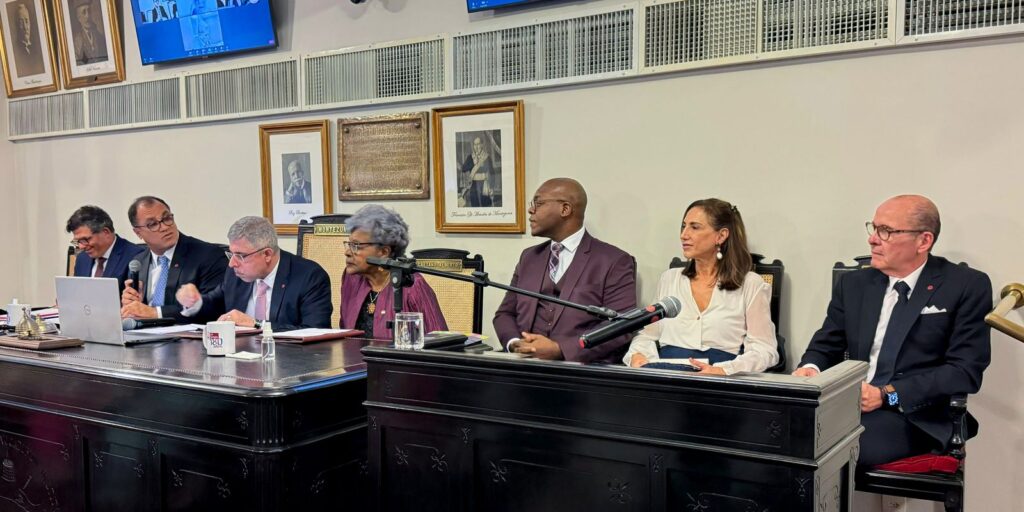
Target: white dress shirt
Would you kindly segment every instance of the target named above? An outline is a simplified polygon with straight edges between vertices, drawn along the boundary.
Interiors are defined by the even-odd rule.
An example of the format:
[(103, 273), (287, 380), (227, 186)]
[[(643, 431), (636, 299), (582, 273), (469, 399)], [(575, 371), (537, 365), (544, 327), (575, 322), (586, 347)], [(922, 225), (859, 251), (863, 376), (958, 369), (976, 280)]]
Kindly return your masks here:
[[(161, 269), (158, 260), (159, 256), (151, 251), (151, 261), (148, 276), (149, 281), (146, 283), (147, 293), (146, 298), (151, 299), (156, 289), (156, 285), (159, 279)], [(168, 273), (170, 270), (176, 245), (162, 253), (168, 260)], [(162, 318), (162, 307), (155, 307), (158, 318)], [(165, 295), (164, 302), (174, 299), (173, 292), (169, 297)]]
[[(109, 261), (114, 245), (117, 242), (115, 237), (115, 241), (111, 244), (103, 255), (104, 262), (105, 266)], [(99, 258), (96, 258), (91, 268), (89, 276), (91, 277), (95, 276), (98, 264), (99, 264)]]
[(680, 313), (674, 318), (663, 319), (644, 328), (633, 340), (623, 360), (628, 365), (633, 355), (639, 353), (653, 363), (659, 359), (655, 340), (663, 346), (668, 345), (697, 350), (717, 349), (739, 355), (735, 360), (714, 364), (730, 375), (739, 372), (762, 372), (779, 361), (775, 331), (770, 312), (771, 287), (756, 273), (748, 272), (740, 289), (727, 291), (715, 286), (709, 303), (703, 312), (699, 310), (691, 290), (690, 279), (683, 274), (683, 269), (676, 268), (663, 272), (658, 285), (656, 297), (675, 296), (683, 304)]

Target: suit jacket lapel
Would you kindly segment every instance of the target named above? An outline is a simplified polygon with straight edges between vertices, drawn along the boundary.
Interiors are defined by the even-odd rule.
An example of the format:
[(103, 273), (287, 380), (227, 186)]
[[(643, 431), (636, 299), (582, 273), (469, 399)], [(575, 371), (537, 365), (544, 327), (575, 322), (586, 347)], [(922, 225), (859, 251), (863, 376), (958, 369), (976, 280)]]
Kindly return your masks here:
[(103, 277), (112, 277), (116, 278), (120, 276), (115, 274), (115, 269), (120, 268), (120, 262), (124, 254), (124, 243), (127, 243), (123, 239), (116, 235), (110, 257), (106, 262), (104, 270)]
[(167, 288), (168, 292), (165, 296), (165, 303), (173, 300), (174, 294), (177, 289), (180, 285), (179, 281), (181, 273), (181, 263), (186, 257), (190, 248), (190, 244), (187, 237), (183, 234), (179, 236), (179, 241), (175, 249), (173, 257), (169, 269), (167, 283)]
[(858, 342), (855, 354), (851, 354), (851, 358), (864, 361), (868, 361), (880, 315), (883, 301), (888, 282), (888, 278), (882, 273), (876, 271), (876, 276), (872, 279), (871, 284), (864, 292), (862, 305), (861, 326), (862, 335)]
[(147, 247), (144, 252), (139, 255), (140, 266), (139, 273), (139, 280), (143, 282), (144, 287), (142, 294), (144, 303), (148, 305), (149, 299), (149, 292), (151, 284), (149, 281), (149, 275), (151, 264), (153, 257), (151, 250)]
[(930, 256), (928, 261), (912, 291), (907, 307), (895, 312), (889, 323), (887, 330), (892, 330), (890, 341), (895, 343), (893, 349), (895, 354), (899, 354), (903, 342), (925, 306), (941, 283), (941, 273), (937, 272), (933, 260)]
[(277, 272), (274, 283), (274, 288), (271, 299), (270, 310), (267, 317), (276, 323), (278, 316), (281, 306), (284, 301), (284, 296), (287, 290), (287, 286), (290, 275), (290, 267), (291, 259), (282, 250)]
[[(568, 300), (575, 286), (578, 282), (589, 260), (592, 237), (585, 231), (583, 236), (570, 265), (563, 277), (560, 289), (560, 297)], [(555, 305), (553, 325), (557, 323), (565, 307), (560, 305)]]

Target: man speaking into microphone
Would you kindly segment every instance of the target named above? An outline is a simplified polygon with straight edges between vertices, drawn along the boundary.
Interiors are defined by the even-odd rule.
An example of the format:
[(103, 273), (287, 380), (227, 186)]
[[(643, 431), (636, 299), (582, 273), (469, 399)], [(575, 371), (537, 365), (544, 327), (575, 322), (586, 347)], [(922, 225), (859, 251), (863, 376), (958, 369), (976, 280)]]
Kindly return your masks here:
[[(538, 189), (529, 205), (531, 234), (550, 240), (522, 251), (510, 285), (580, 304), (605, 307), (620, 312), (635, 308), (637, 295), (635, 278), (636, 264), (632, 256), (618, 248), (594, 238), (583, 228), (587, 199), (586, 192), (577, 181), (567, 178), (556, 178), (547, 181)], [(508, 351), (529, 354), (541, 359), (588, 362), (614, 362), (621, 358), (630, 335), (624, 334), (592, 348), (581, 349), (579, 341), (581, 335), (601, 326), (605, 321), (587, 313), (536, 299), (507, 292), (492, 321), (499, 339)]]

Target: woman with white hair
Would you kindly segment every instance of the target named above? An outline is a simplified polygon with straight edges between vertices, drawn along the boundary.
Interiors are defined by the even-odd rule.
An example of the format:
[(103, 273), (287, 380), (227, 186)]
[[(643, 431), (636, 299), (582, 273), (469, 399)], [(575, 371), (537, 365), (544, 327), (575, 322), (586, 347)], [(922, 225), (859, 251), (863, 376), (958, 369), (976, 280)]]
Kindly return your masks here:
[[(387, 327), (387, 322), (394, 319), (393, 301), (393, 291), (388, 270), (367, 262), (367, 257), (396, 258), (403, 256), (409, 243), (408, 226), (396, 212), (380, 205), (365, 205), (346, 221), (346, 229), (351, 236), (346, 244), (346, 266), (342, 288), (341, 315), (341, 328), (363, 330), (366, 337), (387, 339), (392, 337), (392, 330)], [(404, 290), (402, 312), (423, 312), (425, 332), (448, 330), (433, 290), (420, 274), (413, 274), (413, 285)]]

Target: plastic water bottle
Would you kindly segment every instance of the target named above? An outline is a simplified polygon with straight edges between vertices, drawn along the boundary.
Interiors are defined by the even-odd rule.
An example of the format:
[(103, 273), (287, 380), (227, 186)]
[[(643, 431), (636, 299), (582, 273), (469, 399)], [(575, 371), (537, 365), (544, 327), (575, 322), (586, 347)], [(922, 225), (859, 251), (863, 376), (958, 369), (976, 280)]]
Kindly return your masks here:
[(262, 325), (261, 352), (261, 356), (263, 360), (273, 360), (276, 355), (275, 341), (273, 337), (271, 322), (264, 322)]

